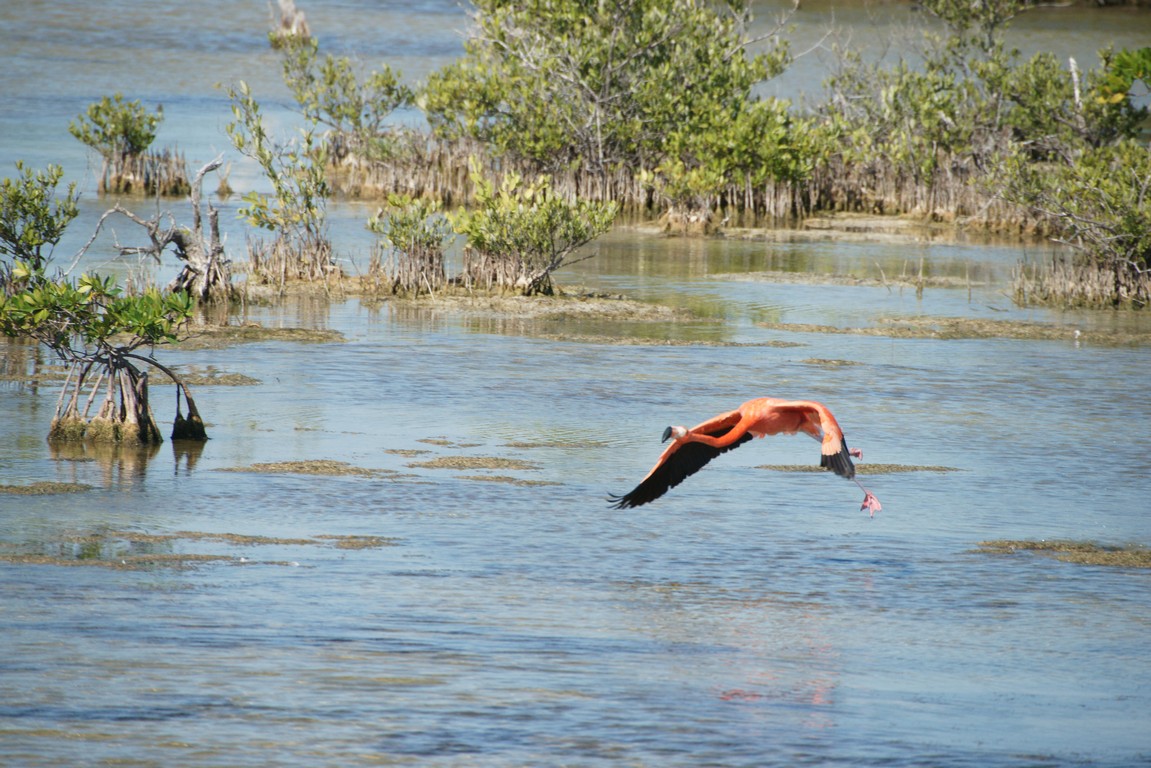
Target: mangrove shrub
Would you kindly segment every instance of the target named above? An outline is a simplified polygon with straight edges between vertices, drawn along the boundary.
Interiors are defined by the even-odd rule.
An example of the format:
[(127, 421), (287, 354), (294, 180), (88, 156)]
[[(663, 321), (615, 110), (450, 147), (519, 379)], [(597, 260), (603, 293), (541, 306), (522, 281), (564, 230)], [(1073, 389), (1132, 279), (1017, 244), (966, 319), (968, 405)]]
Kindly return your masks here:
[(119, 193), (138, 192), (165, 195), (185, 195), (190, 189), (184, 158), (171, 150), (149, 151), (163, 117), (161, 112), (149, 112), (138, 100), (127, 102), (119, 92), (90, 105), (86, 112), (70, 123), (69, 130), (74, 137), (97, 152), (103, 158), (98, 191)]
[(1058, 258), (1046, 265), (1024, 264), (1016, 270), (1015, 291), (1018, 300), (1027, 303), (1053, 303), (1074, 306), (1122, 306), (1145, 307), (1151, 302), (1151, 148), (1144, 138), (1138, 138), (1138, 126), (1146, 120), (1149, 109), (1137, 105), (1132, 97), (1139, 82), (1145, 92), (1151, 84), (1151, 47), (1135, 51), (1103, 52), (1104, 67), (1092, 72), (1083, 84), (1075, 81), (1073, 121), (1060, 121), (1071, 128), (1052, 144), (1052, 150), (1038, 157), (1025, 146), (1006, 164), (999, 190), (1003, 197), (1030, 210), (1043, 221), (1053, 239), (1069, 246), (1075, 258)]
[(329, 128), (328, 140), (329, 160), (334, 163), (383, 160), (393, 153), (387, 120), (395, 110), (410, 103), (413, 96), (411, 89), (401, 83), (399, 74), (386, 65), (361, 77), (349, 59), (328, 54), (320, 58), (317, 41), (311, 38), (298, 40), (283, 46), (283, 77), (306, 120)]
[[(49, 434), (49, 439), (148, 444), (162, 441), (148, 402), (147, 365), (168, 374), (188, 401), (189, 416), (185, 420), (178, 406), (173, 438), (206, 439), (205, 430), (186, 387), (171, 370), (137, 350), (177, 340), (178, 328), (191, 317), (193, 301), (185, 292), (164, 294), (154, 289), (139, 295), (125, 295), (112, 278), (85, 274), (75, 281), (63, 274), (48, 275), (45, 255), (34, 244), (58, 241), (75, 197), (71, 187), (59, 202), (54, 197), (60, 174), (51, 168), (45, 175), (24, 171), (22, 178), (0, 185), (0, 210), (17, 212), (24, 228), (5, 227), (0, 233), (0, 254), (34, 255), (36, 259), (3, 259), (4, 288), (0, 295), (0, 332), (7, 336), (30, 338), (48, 347), (69, 369)], [(89, 419), (91, 406), (99, 394), (104, 396), (96, 414)], [(36, 195), (24, 194), (31, 188)]]
[[(390, 292), (417, 295), (424, 291), (432, 293), (446, 285), (445, 251), (452, 233), (451, 226), (441, 212), (439, 201), (392, 193), (388, 198), (387, 205), (368, 221), (367, 227), (382, 239), (369, 268), (369, 277), (373, 280), (386, 279), (390, 284)], [(390, 256), (385, 260), (380, 258), (384, 243)]]
[(667, 195), (708, 195), (728, 166), (706, 167), (713, 156), (695, 151), (700, 144), (720, 145), (727, 137), (725, 122), (745, 119), (753, 86), (782, 71), (788, 60), (786, 44), (770, 36), (763, 53), (750, 55), (746, 30), (751, 17), (748, 3), (714, 3), (697, 0), (625, 0), (608, 4), (583, 0), (477, 0), (474, 27), (462, 58), (431, 75), (419, 100), (437, 137), (478, 139), (492, 152), (557, 178), (564, 174), (605, 179), (617, 174), (633, 175), (643, 168), (670, 177)]
[(325, 222), (328, 187), (324, 171), (327, 155), (324, 144), (319, 137), (314, 119), (301, 129), (298, 139), (280, 144), (267, 132), (259, 106), (246, 83), (240, 80), (239, 85), (225, 89), (232, 100), (233, 121), (226, 126), (226, 131), (236, 149), (257, 162), (274, 189), (271, 196), (253, 191), (243, 197), (245, 204), (238, 213), (251, 225), (271, 232), (274, 236), (270, 243), (258, 242), (249, 247), (253, 276), (265, 282), (283, 282), (288, 279), (323, 279), (335, 268)]
[(473, 183), (476, 188), (476, 206), (460, 210), (449, 216), (453, 229), (466, 238), (463, 279), (467, 285), (515, 291), (524, 295), (553, 293), (551, 275), (558, 269), (590, 257), (573, 257), (576, 250), (610, 229), (617, 211), (617, 204), (587, 201), (570, 202), (553, 193), (547, 176), (540, 176), (533, 182), (526, 182), (516, 173), (506, 174), (498, 189), (492, 181), (481, 176), (477, 165), (473, 165)]
[(6, 292), (15, 285), (11, 269), (13, 261), (25, 262), (31, 270), (40, 270), (51, 256), (52, 250), (62, 237), (67, 226), (78, 214), (76, 183), (70, 183), (63, 196), (57, 196), (56, 189), (63, 177), (63, 167), (50, 164), (45, 171), (34, 171), (18, 161), (16, 165), (19, 177), (0, 180), (0, 254), (10, 258), (0, 261), (0, 292)]
[(1151, 152), (1146, 143), (1130, 140), (1084, 151), (1072, 161), (1043, 164), (1016, 164), (1006, 194), (1045, 217), (1051, 224), (1054, 239), (1069, 246), (1078, 257), (1072, 261), (1058, 260), (1050, 265), (1024, 265), (1016, 272), (1015, 295), (1021, 303), (1054, 303), (1075, 306), (1098, 306), (1103, 305), (1145, 307), (1151, 304)]

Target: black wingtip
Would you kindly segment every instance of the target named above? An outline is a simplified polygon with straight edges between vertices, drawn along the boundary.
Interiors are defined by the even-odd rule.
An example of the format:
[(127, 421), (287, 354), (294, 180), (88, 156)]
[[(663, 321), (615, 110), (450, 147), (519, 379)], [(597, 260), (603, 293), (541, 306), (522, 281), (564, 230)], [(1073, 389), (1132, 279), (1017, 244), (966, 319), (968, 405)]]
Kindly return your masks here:
[(821, 455), (821, 461), (820, 466), (831, 470), (836, 474), (847, 479), (852, 479), (855, 475), (855, 468), (850, 455), (845, 439), (841, 439), (841, 449), (838, 453), (830, 455)]
[(629, 498), (630, 494), (623, 495), (610, 495), (606, 498), (610, 508), (620, 510), (632, 508), (638, 506), (641, 502), (637, 503), (633, 499)]

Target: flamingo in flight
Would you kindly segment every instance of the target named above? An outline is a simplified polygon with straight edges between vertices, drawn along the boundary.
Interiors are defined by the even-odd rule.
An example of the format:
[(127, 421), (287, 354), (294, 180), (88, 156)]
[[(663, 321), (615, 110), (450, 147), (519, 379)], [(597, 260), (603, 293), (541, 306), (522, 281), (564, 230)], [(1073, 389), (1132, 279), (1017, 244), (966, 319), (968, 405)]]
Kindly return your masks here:
[(802, 432), (822, 442), (820, 466), (854, 482), (866, 493), (860, 511), (868, 510), (871, 516), (882, 508), (877, 498), (855, 478), (855, 468), (850, 457), (863, 458), (860, 450), (847, 448), (842, 430), (829, 409), (819, 402), (807, 400), (793, 400), (765, 397), (745, 402), (735, 410), (720, 414), (690, 429), (680, 426), (670, 426), (664, 432), (662, 440), (674, 439), (661, 455), (653, 468), (633, 490), (621, 496), (610, 496), (608, 500), (616, 510), (636, 507), (653, 501), (701, 469), (714, 458), (749, 441), (754, 437)]

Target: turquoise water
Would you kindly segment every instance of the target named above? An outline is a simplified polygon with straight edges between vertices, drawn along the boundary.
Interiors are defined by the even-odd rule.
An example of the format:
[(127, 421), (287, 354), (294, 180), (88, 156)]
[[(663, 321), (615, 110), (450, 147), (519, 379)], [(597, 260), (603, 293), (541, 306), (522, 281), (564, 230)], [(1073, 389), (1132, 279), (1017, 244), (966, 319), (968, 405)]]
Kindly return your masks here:
[[(902, 766), (1135, 765), (1151, 763), (1151, 572), (976, 552), (980, 540), (1010, 538), (1149, 543), (1151, 358), (1146, 349), (1077, 344), (1072, 330), (1147, 320), (1016, 309), (1003, 281), (1023, 249), (975, 244), (682, 241), (617, 230), (566, 280), (696, 310), (703, 319), (685, 326), (467, 316), (438, 304), (415, 310), (358, 301), (290, 300), (246, 314), (266, 325), (336, 329), (346, 341), (326, 344), (266, 342), (213, 350), (161, 350), (164, 363), (250, 375), (259, 385), (193, 388), (212, 439), (195, 455), (165, 444), (149, 459), (58, 456), (43, 440), (58, 393), (54, 385), (0, 384), (0, 485), (62, 480), (94, 486), (81, 494), (0, 497), (0, 546), (8, 553), (118, 557), (175, 554), (228, 557), (143, 570), (0, 563), (0, 763), (7, 765), (367, 765)], [(261, 47), (266, 9), (253, 3), (220, 15), (191, 4), (152, 4), (134, 25), (111, 11), (83, 24), (80, 3), (3, 5), (5, 56), (2, 159), (56, 157), (88, 190), (76, 241), (104, 208), (65, 121), (112, 87), (164, 101), (168, 135), (199, 162), (224, 149), (222, 99), (209, 83), (237, 72), (274, 90), (274, 58)], [(757, 395), (817, 398), (829, 405), (864, 458), (861, 477), (885, 505), (873, 520), (859, 510), (859, 489), (830, 475), (772, 471), (762, 465), (815, 463), (815, 443), (799, 437), (759, 440), (723, 457), (654, 504), (625, 512), (608, 509), (606, 495), (627, 491), (654, 463), (666, 424), (692, 424)], [(400, 14), (384, 5), (308, 3), (312, 28), (357, 51), (426, 63), (447, 55), (464, 20), (453, 4), (426, 4)], [(1036, 320), (1065, 324), (1068, 338), (1052, 341), (909, 339), (772, 330), (760, 322), (865, 326), (894, 315)], [(975, 276), (971, 290), (777, 283), (766, 270), (889, 276), (923, 259), (935, 275)], [(364, 205), (335, 204), (332, 237), (349, 264), (365, 263)], [(380, 474), (338, 477), (223, 471), (265, 462), (339, 460)], [(517, 459), (511, 469), (434, 468), (423, 461)], [(866, 475), (867, 463), (942, 466), (956, 470)], [(162, 424), (174, 416), (169, 388), (156, 387), (152, 403)], [(128, 271), (107, 242), (91, 262)], [(608, 338), (695, 341), (681, 345), (603, 343)], [(378, 536), (377, 546), (342, 548), (339, 543)], [(21, 350), (5, 347), (5, 365), (22, 366)], [(243, 228), (229, 222), (232, 246), (243, 243)], [(136, 46), (103, 48), (130, 35)]]

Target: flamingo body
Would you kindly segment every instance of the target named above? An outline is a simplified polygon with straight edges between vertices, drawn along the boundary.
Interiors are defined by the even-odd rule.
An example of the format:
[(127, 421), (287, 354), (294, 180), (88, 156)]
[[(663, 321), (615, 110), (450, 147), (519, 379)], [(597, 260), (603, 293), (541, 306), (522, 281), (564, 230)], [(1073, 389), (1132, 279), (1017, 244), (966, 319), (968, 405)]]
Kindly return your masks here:
[[(625, 495), (608, 497), (617, 510), (635, 507), (655, 500), (701, 469), (714, 458), (751, 440), (769, 435), (802, 433), (821, 441), (820, 465), (845, 478), (855, 480), (855, 469), (851, 456), (860, 457), (860, 452), (848, 449), (841, 428), (830, 410), (818, 401), (793, 400), (765, 397), (747, 401), (735, 410), (720, 414), (690, 429), (682, 427), (667, 427), (663, 439), (675, 438), (661, 455), (653, 468), (635, 488)], [(877, 499), (861, 485), (866, 494), (863, 507), (873, 514), (881, 508)]]

